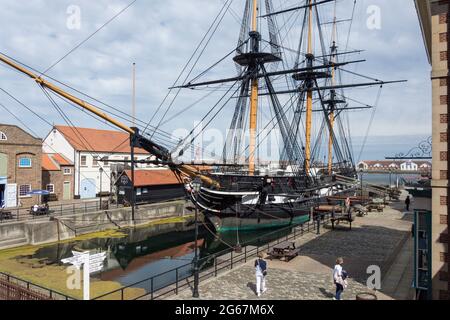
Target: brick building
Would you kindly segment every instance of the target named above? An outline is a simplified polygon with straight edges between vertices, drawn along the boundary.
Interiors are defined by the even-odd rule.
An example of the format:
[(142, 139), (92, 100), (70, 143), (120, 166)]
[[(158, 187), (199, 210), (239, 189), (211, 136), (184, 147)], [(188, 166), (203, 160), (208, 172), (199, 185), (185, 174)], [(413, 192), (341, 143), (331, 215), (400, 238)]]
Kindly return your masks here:
[(431, 287), (433, 299), (450, 300), (449, 256), (448, 252), (450, 223), (448, 217), (449, 212), (448, 199), (449, 195), (448, 174), (449, 163), (448, 158), (449, 145), (448, 132), (449, 125), (448, 120), (448, 114), (450, 110), (450, 106), (448, 97), (450, 93), (448, 85), (449, 75), (449, 56), (450, 48), (448, 40), (450, 0), (415, 0), (417, 10), (422, 30), (427, 55), (431, 66), (432, 96), (433, 157), (432, 166), (432, 191), (431, 248), (432, 253), (431, 264)]
[(62, 155), (58, 154), (42, 154), (42, 189), (50, 192), (49, 201), (69, 200), (73, 199), (74, 193), (74, 164)]
[(41, 189), (41, 178), (42, 139), (34, 137), (17, 126), (13, 125), (0, 124), (0, 205), (5, 207), (12, 208), (19, 206), (27, 207), (36, 204), (38, 200), (38, 196), (31, 196), (27, 194), (31, 191)]

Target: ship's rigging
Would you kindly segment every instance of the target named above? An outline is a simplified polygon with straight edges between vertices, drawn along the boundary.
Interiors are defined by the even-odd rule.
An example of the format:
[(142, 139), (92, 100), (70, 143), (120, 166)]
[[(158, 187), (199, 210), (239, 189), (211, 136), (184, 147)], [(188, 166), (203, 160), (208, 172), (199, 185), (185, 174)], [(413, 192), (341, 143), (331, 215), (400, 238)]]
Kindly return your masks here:
[[(383, 81), (367, 77), (361, 83), (342, 83), (342, 73), (351, 73), (356, 76), (361, 75), (343, 68), (365, 60), (345, 60), (346, 56), (361, 52), (357, 50), (348, 51), (348, 44), (342, 52), (338, 50), (336, 0), (302, 0), (294, 7), (275, 10), (271, 0), (245, 0), (242, 20), (237, 46), (210, 67), (193, 76), (195, 68), (230, 8), (234, 0), (227, 0), (169, 92), (175, 91), (171, 99), (167, 95), (143, 130), (128, 126), (95, 105), (79, 97), (80, 92), (70, 93), (38, 72), (1, 53), (0, 61), (17, 71), (26, 75), (35, 81), (58, 112), (64, 117), (64, 113), (55, 101), (55, 97), (84, 110), (129, 134), (133, 157), (133, 148), (139, 147), (144, 149), (160, 163), (166, 165), (180, 177), (191, 181), (198, 176), (204, 184), (201, 194), (191, 197), (204, 211), (231, 220), (227, 228), (242, 228), (235, 222), (245, 219), (251, 224), (261, 224), (262, 215), (267, 216), (265, 226), (276, 226), (278, 222), (287, 223), (301, 222), (308, 213), (307, 207), (320, 200), (323, 195), (342, 190), (342, 186), (332, 179), (337, 174), (353, 177), (355, 173), (354, 155), (351, 147), (349, 122), (344, 117), (346, 111), (373, 107), (362, 102), (362, 106), (349, 105), (356, 101), (344, 94), (344, 89), (369, 87), (401, 82), (397, 81)], [(204, 174), (191, 165), (183, 162), (183, 156), (201, 133), (196, 132), (197, 126), (183, 139), (176, 141), (160, 128), (177, 99), (186, 89), (197, 90), (205, 88), (223, 92), (202, 118), (203, 130), (220, 117), (229, 105), (234, 103), (234, 111), (222, 151), (221, 174)], [(280, 133), (279, 159), (284, 175), (261, 179), (265, 174), (260, 171), (258, 149), (267, 136), (263, 129), (278, 129)], [(234, 63), (237, 74), (223, 79), (203, 80), (219, 65), (226, 62)], [(327, 41), (324, 34), (320, 8), (330, 4), (334, 2), (331, 39)], [(285, 20), (282, 28), (278, 27), (277, 18), (293, 11), (301, 18), (299, 30), (294, 28), (297, 19), (288, 27), (289, 19)], [(282, 29), (293, 32), (298, 45), (296, 50), (288, 49), (290, 45), (284, 43), (288, 36), (280, 34)], [(162, 114), (156, 126), (150, 125), (160, 110)], [(321, 144), (325, 141), (326, 153), (322, 163)], [(266, 124), (262, 122), (264, 112), (271, 114)], [(168, 105), (164, 111), (162, 106), (167, 101)], [(152, 130), (146, 135), (147, 128)], [(216, 223), (217, 230), (221, 223)], [(233, 62), (229, 61), (233, 54)]]

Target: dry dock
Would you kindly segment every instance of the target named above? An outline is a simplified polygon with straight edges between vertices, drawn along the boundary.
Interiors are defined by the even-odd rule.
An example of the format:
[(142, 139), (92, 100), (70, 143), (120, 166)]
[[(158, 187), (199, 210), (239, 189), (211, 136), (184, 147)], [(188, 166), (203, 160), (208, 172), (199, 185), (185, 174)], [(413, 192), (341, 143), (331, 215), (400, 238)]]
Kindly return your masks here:
[[(382, 283), (381, 289), (377, 294), (378, 300), (405, 300), (414, 298), (414, 292), (411, 288), (413, 273), (413, 244), (411, 230), (413, 217), (411, 213), (403, 213), (403, 200), (386, 207), (383, 212), (373, 212), (363, 217), (357, 217), (350, 232), (347, 225), (343, 224), (333, 231), (329, 228), (322, 229), (321, 235), (307, 234), (297, 240), (296, 245), (302, 249), (298, 257), (288, 262), (273, 260), (268, 260), (267, 292), (259, 298), (255, 294), (255, 282), (253, 260), (224, 273), (215, 278), (203, 281), (200, 285), (200, 299), (225, 300), (234, 299), (315, 300), (333, 299), (335, 289), (332, 280), (332, 270), (336, 257), (343, 256), (345, 261), (344, 268), (350, 275), (349, 286), (343, 295), (343, 299), (354, 300), (358, 293), (367, 292), (368, 267), (375, 265), (380, 267)], [(187, 289), (167, 299), (192, 299), (192, 289)], [(418, 200), (415, 205), (420, 205)]]

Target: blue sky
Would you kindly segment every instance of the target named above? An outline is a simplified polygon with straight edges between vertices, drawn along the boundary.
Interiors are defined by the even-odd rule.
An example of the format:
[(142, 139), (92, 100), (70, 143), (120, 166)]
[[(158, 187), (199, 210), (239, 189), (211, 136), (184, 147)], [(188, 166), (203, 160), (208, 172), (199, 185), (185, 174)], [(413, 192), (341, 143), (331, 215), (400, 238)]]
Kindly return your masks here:
[[(137, 62), (137, 117), (145, 121), (150, 120), (170, 87), (223, 4), (225, 0), (138, 0), (133, 6), (48, 72), (49, 75), (128, 113), (131, 109), (131, 64)], [(404, 140), (409, 141), (431, 135), (431, 97), (430, 70), (426, 57), (413, 0), (358, 0), (348, 48), (366, 50), (355, 58), (368, 60), (361, 66), (352, 66), (352, 70), (385, 80), (407, 79), (408, 84), (387, 86), (383, 90), (370, 132), (370, 136), (416, 136)], [(3, 0), (0, 15), (0, 51), (9, 55), (39, 70), (45, 70), (127, 5), (130, 1), (118, 0), (100, 0), (96, 1), (78, 0)], [(38, 87), (29, 79), (7, 68), (0, 67), (0, 87), (8, 91), (52, 123), (65, 124), (61, 117), (50, 104)], [(236, 16), (241, 14), (244, 1), (236, 0), (216, 33), (221, 36), (215, 38), (204, 54), (205, 60), (200, 63), (199, 70), (222, 57), (235, 46), (240, 26)], [(0, 92), (0, 102), (16, 114), (42, 138), (51, 129), (44, 123)], [(196, 110), (192, 110), (164, 125), (164, 129), (170, 132), (179, 128), (191, 129), (195, 121), (202, 117), (209, 107), (206, 105)], [(109, 128), (85, 114), (66, 105), (61, 105), (76, 125)], [(350, 116), (354, 136), (364, 136), (370, 119), (370, 112), (354, 112)], [(374, 5), (380, 9), (380, 29), (371, 30), (367, 28), (368, 8)], [(376, 99), (377, 90), (352, 90), (351, 97), (372, 105)], [(80, 29), (68, 29), (68, 8), (74, 5), (80, 9)], [(341, 19), (350, 18), (353, 0), (340, 0), (338, 14)], [(168, 119), (197, 98), (186, 94), (169, 112)], [(236, 71), (231, 62), (217, 69), (211, 76), (234, 76)], [(273, 0), (275, 8), (287, 7), (300, 3), (296, 1)], [(0, 123), (18, 123), (9, 115), (2, 113)], [(333, 5), (323, 7), (325, 17), (330, 14)], [(341, 42), (343, 46), (347, 26), (343, 26)]]

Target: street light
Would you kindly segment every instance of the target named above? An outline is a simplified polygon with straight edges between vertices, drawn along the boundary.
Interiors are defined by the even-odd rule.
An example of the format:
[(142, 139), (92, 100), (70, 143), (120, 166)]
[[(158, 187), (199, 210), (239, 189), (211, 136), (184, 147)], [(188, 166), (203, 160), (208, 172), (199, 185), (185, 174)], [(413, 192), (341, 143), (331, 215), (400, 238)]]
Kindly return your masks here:
[[(199, 283), (199, 277), (198, 256), (198, 211), (196, 199), (194, 202), (195, 208), (195, 248), (194, 269), (194, 282), (193, 297), (195, 298), (199, 298), (199, 293), (198, 289)], [(201, 189), (202, 183), (201, 179), (197, 177), (193, 180), (192, 185), (194, 194), (196, 197), (199, 193)]]

